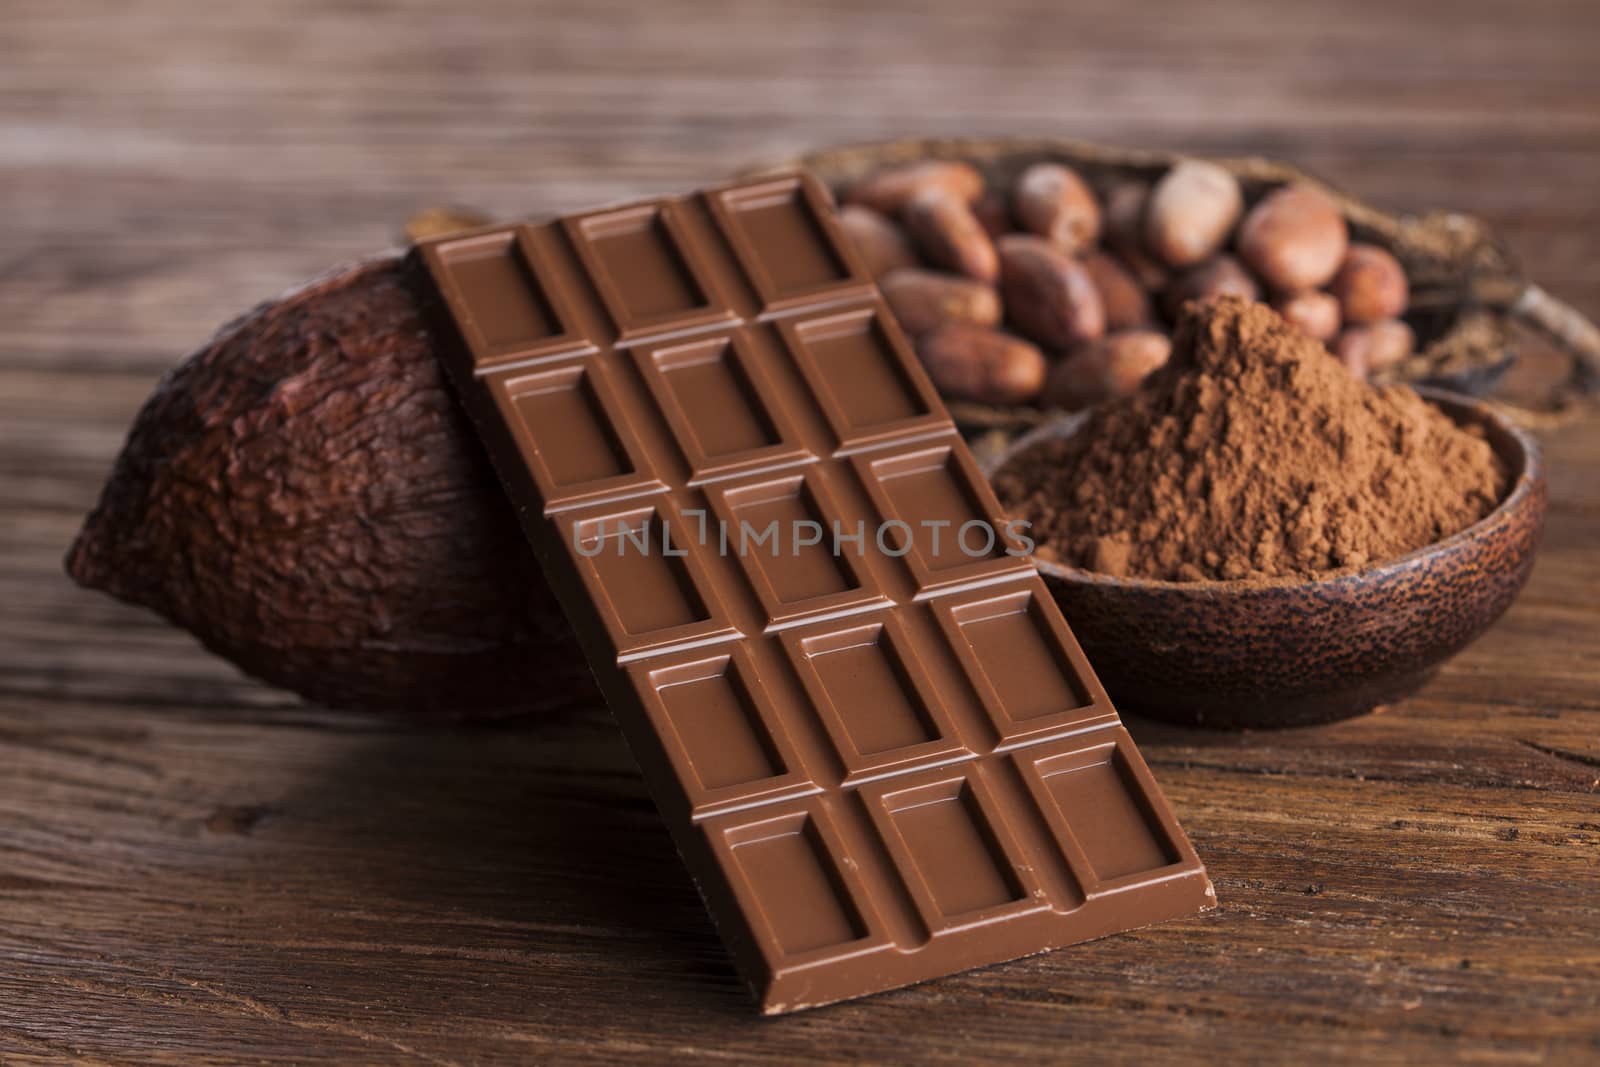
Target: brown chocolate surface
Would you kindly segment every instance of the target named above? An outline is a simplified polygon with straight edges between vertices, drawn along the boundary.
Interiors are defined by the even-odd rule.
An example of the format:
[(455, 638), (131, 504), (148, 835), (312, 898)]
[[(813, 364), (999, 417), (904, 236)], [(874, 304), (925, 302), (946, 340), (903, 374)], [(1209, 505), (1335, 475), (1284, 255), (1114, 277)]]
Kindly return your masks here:
[(1214, 901), (1204, 870), (861, 264), (842, 239), (822, 189), (807, 177), (782, 177), (540, 223), (458, 235), (420, 246), (418, 278), (449, 341), (448, 367), (723, 937), (766, 1012), (794, 1011), (1203, 910)]

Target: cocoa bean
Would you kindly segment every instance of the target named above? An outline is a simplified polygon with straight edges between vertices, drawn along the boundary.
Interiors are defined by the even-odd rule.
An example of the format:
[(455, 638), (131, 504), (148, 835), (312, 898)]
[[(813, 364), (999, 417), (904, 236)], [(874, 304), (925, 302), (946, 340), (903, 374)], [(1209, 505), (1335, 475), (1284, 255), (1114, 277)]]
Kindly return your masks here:
[(1083, 264), (1064, 254), (1043, 238), (1015, 233), (1001, 238), (998, 244), (1001, 267), (1001, 291), (1007, 316), (1022, 334), (1050, 348), (1066, 348), (1101, 337), (1105, 331), (1105, 309), (1100, 295)]
[(837, 212), (839, 223), (859, 253), (870, 274), (876, 278), (898, 268), (917, 266), (918, 260), (904, 231), (891, 220), (878, 212), (858, 204), (846, 204)]
[(1001, 192), (991, 190), (984, 193), (973, 205), (973, 210), (980, 223), (992, 240), (1016, 228), (1008, 198)]
[(1143, 251), (1143, 217), (1150, 190), (1146, 183), (1129, 180), (1117, 182), (1106, 189), (1103, 212), (1103, 238), (1106, 245), (1120, 255), (1131, 250)]
[(1111, 254), (1096, 251), (1084, 256), (1081, 261), (1099, 293), (1105, 310), (1105, 324), (1108, 331), (1134, 328), (1150, 324), (1154, 317), (1149, 295), (1129, 270)]
[(1341, 324), (1340, 302), (1329, 293), (1312, 290), (1304, 292), (1284, 294), (1274, 297), (1272, 305), (1286, 320), (1317, 340), (1326, 342), (1330, 341), (1338, 334)]
[(1239, 183), (1232, 174), (1218, 164), (1197, 160), (1184, 160), (1174, 165), (1153, 188), (1143, 216), (1144, 247), (1167, 265), (1180, 268), (1195, 265), (1217, 253), (1225, 244), (1242, 211), (1243, 201)]
[(1393, 255), (1379, 246), (1363, 243), (1352, 243), (1343, 262), (1328, 288), (1340, 301), (1344, 322), (1355, 325), (1368, 324), (1400, 316), (1406, 309), (1409, 298), (1409, 285), (1403, 267)]
[(1171, 339), (1162, 332), (1146, 329), (1135, 329), (1110, 334), (1073, 352), (1050, 369), (1041, 399), (1044, 406), (1074, 410), (1133, 393), (1148, 375), (1166, 363), (1171, 353)]
[(920, 337), (916, 343), (916, 350), (934, 383), (942, 392), (988, 404), (1010, 404), (1024, 402), (1036, 396), (1043, 385), (1046, 372), (1046, 361), (1041, 351), (1025, 340), (992, 328), (963, 323), (947, 323)]
[(1222, 295), (1232, 295), (1254, 301), (1260, 296), (1257, 282), (1233, 256), (1222, 254), (1188, 269), (1174, 278), (1164, 293), (1164, 306), (1169, 318), (1176, 319), (1184, 304), (1190, 301), (1208, 302)]
[(1003, 317), (1000, 297), (994, 287), (966, 277), (916, 268), (902, 268), (885, 275), (879, 282), (880, 290), (903, 330), (914, 337), (947, 322), (959, 322), (990, 326), (998, 325)]
[(1063, 251), (1073, 255), (1080, 254), (1092, 247), (1099, 238), (1101, 223), (1100, 207), (1089, 187), (1074, 170), (1057, 163), (1041, 162), (1026, 168), (1017, 180), (1012, 197), (1013, 212), (1022, 229), (1046, 238)]
[(940, 189), (930, 189), (918, 194), (905, 204), (900, 217), (913, 242), (932, 264), (987, 282), (994, 282), (998, 275), (998, 264), (994, 244), (968, 203)]
[(1402, 361), (1415, 350), (1415, 335), (1410, 326), (1401, 320), (1385, 320), (1374, 323), (1350, 326), (1341, 331), (1333, 347), (1335, 353), (1347, 366), (1360, 369), (1363, 377), (1378, 373)]
[(1326, 193), (1307, 183), (1294, 183), (1269, 193), (1243, 217), (1236, 242), (1239, 257), (1267, 286), (1282, 292), (1309, 290), (1325, 285), (1339, 269), (1348, 247), (1348, 227), (1337, 205)]
[(1142, 182), (1124, 181), (1111, 186), (1106, 194), (1103, 218), (1103, 236), (1105, 244), (1146, 290), (1157, 293), (1169, 282), (1169, 270), (1146, 250), (1143, 237), (1144, 213), (1151, 187)]
[(886, 215), (895, 215), (916, 195), (933, 188), (953, 196), (964, 203), (971, 204), (982, 194), (984, 186), (982, 175), (970, 164), (958, 161), (926, 161), (882, 169), (864, 178), (849, 189), (845, 197), (847, 202), (862, 204)]
[(1341, 362), (1352, 377), (1362, 381), (1368, 380), (1370, 370), (1369, 365), (1370, 343), (1356, 339), (1346, 340), (1343, 331), (1331, 349), (1336, 358)]

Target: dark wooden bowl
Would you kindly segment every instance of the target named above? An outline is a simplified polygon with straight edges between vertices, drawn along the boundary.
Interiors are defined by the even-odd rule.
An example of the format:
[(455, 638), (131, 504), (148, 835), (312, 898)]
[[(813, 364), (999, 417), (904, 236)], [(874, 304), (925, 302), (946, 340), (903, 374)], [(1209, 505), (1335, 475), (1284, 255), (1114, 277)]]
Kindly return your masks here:
[[(1361, 714), (1415, 692), (1445, 660), (1478, 636), (1506, 610), (1529, 576), (1546, 509), (1545, 471), (1535, 439), (1484, 404), (1436, 390), (1418, 390), (1459, 423), (1479, 423), (1514, 478), (1505, 500), (1482, 521), (1443, 541), (1371, 569), (1310, 581), (1289, 580), (1268, 584), (1221, 581), (1177, 582), (1115, 578), (1040, 560), (1037, 565), (1108, 692), (1123, 711), (1180, 723), (1227, 729), (1286, 727), (1327, 722)], [(995, 470), (1031, 442), (1071, 433), (1083, 419), (1074, 416), (1027, 433), (989, 466)]]

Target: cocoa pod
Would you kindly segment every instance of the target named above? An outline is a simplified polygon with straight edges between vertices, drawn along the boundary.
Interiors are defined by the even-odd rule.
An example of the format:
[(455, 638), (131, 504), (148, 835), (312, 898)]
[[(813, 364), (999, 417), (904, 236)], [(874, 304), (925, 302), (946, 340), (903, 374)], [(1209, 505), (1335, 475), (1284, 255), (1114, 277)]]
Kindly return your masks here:
[(1328, 288), (1340, 301), (1344, 322), (1351, 324), (1368, 324), (1400, 316), (1405, 310), (1409, 301), (1409, 284), (1403, 268), (1395, 257), (1385, 249), (1372, 244), (1352, 243), (1343, 262)]
[(1045, 381), (1046, 361), (1041, 351), (1025, 340), (992, 328), (963, 323), (948, 323), (922, 336), (916, 343), (916, 351), (934, 383), (942, 392), (988, 404), (1012, 404), (1030, 400), (1038, 394)]
[(1415, 347), (1415, 335), (1410, 326), (1401, 320), (1385, 320), (1375, 323), (1349, 326), (1342, 330), (1333, 346), (1334, 353), (1354, 372), (1358, 370), (1363, 377), (1380, 372), (1398, 363), (1412, 353)]
[(1080, 254), (1093, 247), (1099, 237), (1101, 226), (1100, 208), (1090, 188), (1074, 170), (1056, 163), (1042, 162), (1026, 168), (1017, 179), (1012, 198), (1013, 213), (1021, 228), (1043, 237), (1071, 256)]
[(328, 705), (450, 716), (510, 713), (596, 698), (582, 656), (471, 428), (446, 386), (402, 260), (387, 257), (335, 274), (236, 321), (164, 378), (137, 417), (107, 485), (66, 558), (67, 572), (80, 584), (155, 610), (249, 673)]
[(1107, 332), (1149, 325), (1155, 318), (1148, 293), (1127, 268), (1113, 256), (1103, 252), (1091, 252), (1080, 260), (1100, 295), (1105, 313), (1105, 325)]
[(1153, 188), (1144, 210), (1143, 227), (1145, 248), (1168, 265), (1181, 268), (1194, 265), (1212, 256), (1224, 246), (1242, 211), (1243, 199), (1238, 181), (1229, 171), (1214, 163), (1198, 160), (1182, 160), (1172, 167)]
[(1134, 329), (1111, 334), (1074, 352), (1050, 369), (1041, 399), (1045, 406), (1074, 410), (1133, 393), (1148, 375), (1169, 361), (1172, 348), (1170, 338), (1162, 332), (1146, 329)]
[(932, 264), (993, 284), (998, 275), (998, 264), (993, 241), (967, 203), (940, 189), (930, 189), (916, 195), (901, 209), (900, 218), (913, 242)]
[(1279, 295), (1273, 299), (1272, 306), (1288, 321), (1316, 340), (1329, 342), (1338, 334), (1341, 325), (1340, 302), (1329, 293), (1313, 290), (1304, 292)]
[(1171, 320), (1177, 318), (1184, 304), (1190, 301), (1208, 302), (1222, 295), (1232, 295), (1255, 301), (1259, 296), (1259, 288), (1254, 279), (1233, 256), (1222, 254), (1193, 267), (1174, 278), (1164, 293), (1165, 310)]
[(1308, 290), (1326, 285), (1340, 267), (1348, 247), (1348, 227), (1338, 207), (1326, 193), (1308, 183), (1295, 183), (1270, 192), (1247, 213), (1241, 223), (1236, 242), (1238, 257), (1268, 286), (1283, 293)]
[(905, 234), (893, 221), (872, 209), (856, 204), (846, 204), (839, 209), (837, 216), (839, 223), (859, 253), (870, 274), (876, 278), (898, 268), (917, 266), (918, 259)]
[(917, 163), (887, 168), (874, 172), (851, 187), (843, 198), (848, 202), (858, 203), (890, 216), (897, 214), (913, 197), (928, 190), (942, 191), (967, 204), (974, 203), (983, 192), (984, 179), (977, 169), (968, 163), (956, 161), (925, 161)]
[(1026, 336), (1050, 348), (1067, 348), (1101, 337), (1105, 330), (1105, 309), (1100, 295), (1083, 264), (1065, 255), (1041, 237), (1013, 233), (997, 242), (1001, 266), (1001, 293), (1008, 319)]
[(915, 337), (948, 321), (991, 326), (998, 325), (1002, 317), (1000, 296), (993, 287), (966, 277), (916, 268), (903, 268), (889, 273), (880, 280), (880, 290), (896, 319), (906, 333)]

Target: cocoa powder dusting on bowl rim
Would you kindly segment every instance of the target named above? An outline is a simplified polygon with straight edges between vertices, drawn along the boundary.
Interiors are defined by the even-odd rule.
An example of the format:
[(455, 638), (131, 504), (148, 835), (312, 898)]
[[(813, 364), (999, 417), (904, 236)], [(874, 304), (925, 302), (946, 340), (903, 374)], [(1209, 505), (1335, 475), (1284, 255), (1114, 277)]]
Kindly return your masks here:
[(1026, 448), (996, 473), (993, 486), (1010, 513), (1029, 522), (1039, 558), (1118, 577), (1181, 581), (1318, 578), (1373, 567), (1444, 539), (1485, 517), (1505, 495), (1509, 475), (1478, 426), (1460, 426), (1405, 385), (1375, 388), (1352, 377), (1334, 357), (1264, 304), (1229, 297), (1187, 308), (1178, 323), (1172, 359), (1135, 394), (1094, 410), (1076, 432)]

